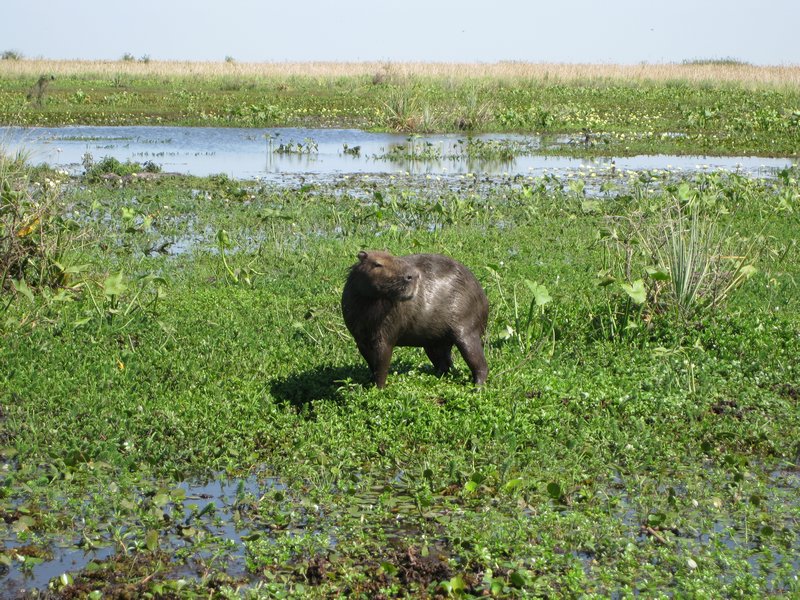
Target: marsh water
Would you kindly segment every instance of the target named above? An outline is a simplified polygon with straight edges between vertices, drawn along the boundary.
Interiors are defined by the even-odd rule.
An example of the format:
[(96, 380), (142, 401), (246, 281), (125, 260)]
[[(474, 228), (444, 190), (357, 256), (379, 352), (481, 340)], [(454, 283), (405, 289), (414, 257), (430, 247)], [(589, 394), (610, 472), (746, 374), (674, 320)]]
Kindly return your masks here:
[[(206, 481), (182, 481), (174, 487), (182, 492), (175, 498), (170, 498), (161, 508), (184, 527), (177, 527), (182, 533), (160, 540), (164, 547), (173, 552), (194, 543), (195, 539), (213, 538), (217, 544), (234, 543), (239, 550), (229, 553), (227, 573), (238, 575), (245, 573), (242, 537), (250, 532), (247, 525), (234, 526), (234, 516), (251, 502), (270, 491), (283, 490), (283, 485), (274, 478), (252, 475), (246, 478), (229, 479), (221, 474), (216, 478)], [(108, 559), (121, 550), (119, 543), (109, 537), (88, 545), (81, 541), (83, 532), (77, 531), (73, 537), (54, 540), (48, 546), (48, 555), (43, 562), (35, 561), (34, 566), (26, 566), (23, 561), (9, 568), (0, 564), (0, 600), (22, 597), (34, 590), (46, 589), (50, 581), (66, 573), (76, 573), (92, 562), (100, 562)], [(11, 551), (24, 549), (28, 542), (10, 539), (3, 542), (0, 537), (0, 548)], [(185, 535), (190, 525), (195, 534)], [(181, 519), (176, 518), (179, 504)], [(210, 544), (208, 548), (216, 548), (215, 544)]]
[(237, 179), (277, 179), (286, 174), (306, 174), (315, 176), (377, 173), (509, 175), (533, 175), (586, 168), (597, 169), (614, 167), (621, 170), (666, 169), (681, 171), (726, 169), (755, 174), (791, 166), (792, 160), (785, 158), (648, 155), (592, 159), (545, 155), (544, 149), (581, 143), (572, 137), (504, 134), (482, 134), (470, 139), (507, 145), (515, 149), (513, 158), (503, 160), (474, 157), (464, 150), (468, 139), (464, 134), (408, 135), (346, 129), (178, 127), (135, 126), (131, 127), (72, 126), (34, 128), (0, 127), (0, 149), (9, 154), (23, 153), (31, 162), (64, 169), (73, 174), (81, 174), (85, 155), (90, 155), (95, 161), (107, 157), (142, 163), (150, 161), (165, 171), (201, 176), (224, 174)]

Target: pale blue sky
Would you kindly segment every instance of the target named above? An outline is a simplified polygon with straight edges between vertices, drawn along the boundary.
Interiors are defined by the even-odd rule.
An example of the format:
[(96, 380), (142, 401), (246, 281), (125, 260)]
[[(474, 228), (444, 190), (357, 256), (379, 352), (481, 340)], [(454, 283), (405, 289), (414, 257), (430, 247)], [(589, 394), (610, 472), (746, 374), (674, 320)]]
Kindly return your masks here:
[(239, 61), (377, 60), (394, 61), (493, 62), (503, 60), (542, 62), (657, 63), (714, 58), (734, 58), (756, 64), (800, 64), (800, 0), (760, 0), (755, 2), (684, 0), (649, 2), (645, 0), (456, 1), (302, 0), (276, 2), (249, 0), (134, 0), (126, 2), (103, 0), (3, 0), (0, 22), (0, 51), (15, 50), (30, 58), (119, 59), (125, 53), (157, 60), (222, 60), (229, 56)]

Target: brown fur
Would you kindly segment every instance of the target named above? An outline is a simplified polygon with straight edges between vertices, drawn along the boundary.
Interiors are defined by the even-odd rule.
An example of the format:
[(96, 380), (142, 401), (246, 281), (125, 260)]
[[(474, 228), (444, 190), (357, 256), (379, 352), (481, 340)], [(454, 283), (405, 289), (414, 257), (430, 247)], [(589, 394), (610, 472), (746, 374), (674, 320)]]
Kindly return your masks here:
[(344, 320), (369, 368), (378, 387), (384, 388), (394, 346), (422, 346), (439, 374), (445, 374), (452, 366), (452, 345), (457, 347), (471, 370), (474, 384), (485, 383), (488, 371), (482, 340), (488, 321), (488, 300), (479, 282), (464, 265), (446, 256), (435, 254), (420, 254), (396, 256), (380, 251), (363, 251), (358, 254), (359, 262), (352, 266), (344, 288), (341, 302)]

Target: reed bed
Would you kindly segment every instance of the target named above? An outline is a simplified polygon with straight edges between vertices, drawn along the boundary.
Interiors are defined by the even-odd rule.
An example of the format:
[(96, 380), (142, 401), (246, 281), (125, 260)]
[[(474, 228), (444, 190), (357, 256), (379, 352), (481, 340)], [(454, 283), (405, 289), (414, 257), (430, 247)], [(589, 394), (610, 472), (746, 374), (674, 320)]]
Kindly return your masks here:
[(103, 76), (214, 77), (232, 75), (273, 78), (304, 77), (323, 78), (364, 77), (393, 79), (422, 78), (525, 80), (567, 82), (598, 81), (683, 82), (695, 84), (740, 85), (748, 87), (777, 87), (800, 88), (800, 65), (757, 66), (733, 61), (621, 65), (617, 64), (587, 64), (506, 62), (484, 63), (391, 62), (243, 62), (229, 61), (207, 62), (183, 61), (103, 61), (25, 59), (0, 61), (0, 77), (16, 76), (31, 77), (46, 73), (58, 76)]

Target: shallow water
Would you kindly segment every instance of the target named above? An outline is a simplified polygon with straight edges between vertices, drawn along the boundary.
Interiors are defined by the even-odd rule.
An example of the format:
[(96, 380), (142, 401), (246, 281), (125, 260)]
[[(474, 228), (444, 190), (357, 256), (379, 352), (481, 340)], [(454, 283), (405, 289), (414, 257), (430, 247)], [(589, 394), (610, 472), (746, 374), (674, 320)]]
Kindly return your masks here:
[[(250, 531), (236, 527), (233, 513), (238, 510), (239, 501), (246, 497), (257, 498), (269, 491), (283, 489), (282, 484), (274, 478), (260, 478), (254, 475), (240, 479), (229, 479), (221, 475), (219, 478), (207, 481), (184, 481), (174, 486), (185, 491), (185, 497), (179, 500), (188, 516), (186, 524), (203, 531), (203, 535), (233, 542), (237, 550), (227, 553), (229, 562), (227, 573), (233, 576), (245, 575), (244, 554), (242, 537)], [(9, 568), (0, 565), (0, 600), (18, 598), (34, 590), (46, 590), (50, 581), (67, 573), (76, 574), (93, 561), (103, 562), (122, 550), (109, 539), (92, 548), (79, 547), (80, 540), (76, 532), (76, 539), (61, 538), (50, 542), (47, 548), (52, 556), (28, 569), (24, 569), (22, 563), (16, 562)], [(174, 551), (193, 542), (177, 535), (163, 536), (159, 542), (160, 549)], [(12, 537), (0, 543), (0, 550), (10, 551), (29, 544)], [(162, 507), (168, 514), (174, 511), (176, 502), (171, 502)], [(184, 576), (192, 577), (192, 573), (187, 571)]]
[[(7, 153), (25, 152), (35, 164), (45, 163), (78, 174), (83, 171), (82, 158), (87, 153), (97, 160), (108, 157), (139, 162), (151, 161), (161, 166), (163, 171), (203, 176), (222, 173), (237, 179), (255, 178), (270, 179), (286, 174), (331, 175), (350, 173), (464, 174), (489, 175), (536, 175), (559, 170), (615, 168), (620, 170), (669, 169), (682, 171), (719, 169), (736, 170), (754, 174), (790, 166), (793, 161), (787, 158), (678, 156), (664, 155), (587, 159), (536, 155), (535, 150), (545, 145), (570, 143), (567, 137), (548, 137), (505, 134), (485, 134), (474, 137), (483, 140), (505, 140), (524, 145), (532, 154), (505, 161), (468, 159), (461, 151), (467, 136), (456, 134), (414, 136), (347, 129), (274, 128), (268, 129), (201, 127), (117, 127), (74, 126), (33, 128), (0, 127), (0, 148)], [(461, 157), (436, 160), (394, 160), (380, 159), (394, 146), (411, 144), (421, 151), (430, 147), (437, 155)], [(307, 147), (312, 139), (312, 152), (297, 152), (297, 143)], [(277, 151), (281, 145), (293, 147), (294, 152), (282, 153)], [(356, 147), (360, 148), (357, 154), (345, 152)]]

